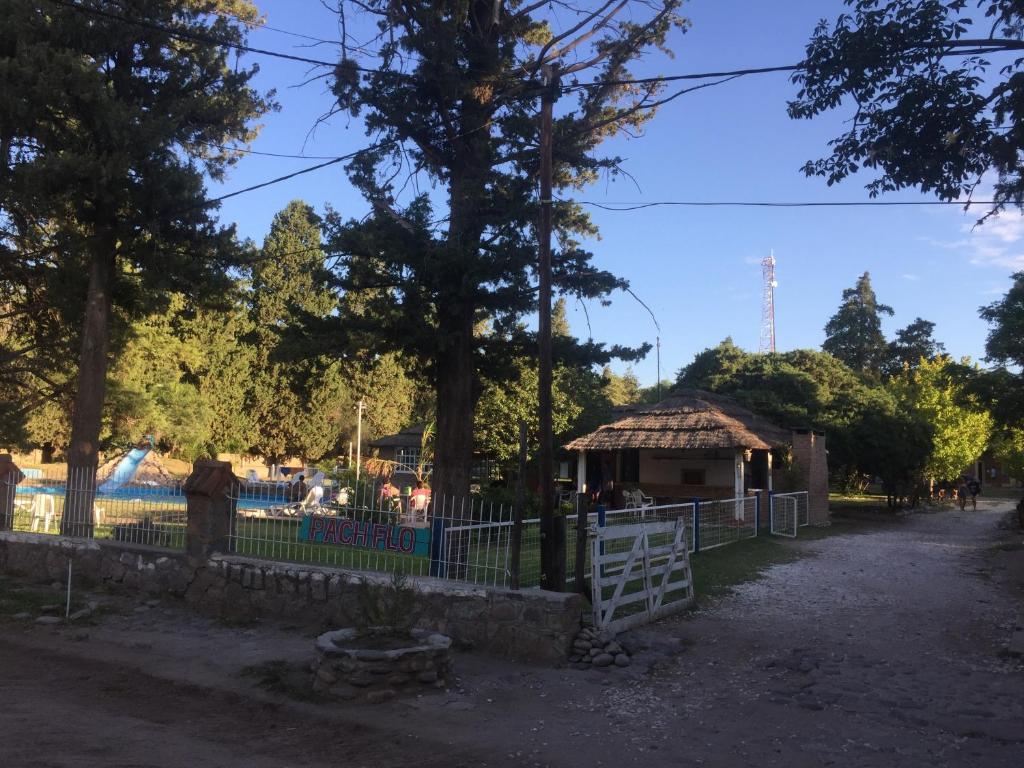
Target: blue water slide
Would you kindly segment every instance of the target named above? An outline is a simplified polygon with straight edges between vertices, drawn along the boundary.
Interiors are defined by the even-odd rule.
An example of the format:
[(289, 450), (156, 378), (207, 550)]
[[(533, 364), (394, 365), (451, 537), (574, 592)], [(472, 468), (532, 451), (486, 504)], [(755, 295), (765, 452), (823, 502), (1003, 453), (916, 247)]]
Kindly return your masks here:
[(98, 493), (112, 493), (133, 479), (140, 465), (149, 452), (150, 448), (135, 448), (128, 452), (118, 464), (111, 476), (98, 488)]

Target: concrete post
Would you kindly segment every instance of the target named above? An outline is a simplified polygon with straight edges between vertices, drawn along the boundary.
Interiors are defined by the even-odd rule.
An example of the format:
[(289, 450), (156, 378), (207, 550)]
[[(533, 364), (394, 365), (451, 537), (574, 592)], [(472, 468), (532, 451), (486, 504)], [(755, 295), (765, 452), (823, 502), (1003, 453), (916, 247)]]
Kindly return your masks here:
[(17, 486), (25, 477), (19, 468), (14, 462), (11, 454), (0, 454), (0, 531), (13, 529), (13, 521), (14, 500)]
[(203, 460), (195, 463), (191, 474), (187, 479), (184, 486), (187, 510), (186, 549), (189, 556), (196, 559), (205, 559), (215, 552), (229, 552), (229, 536), (237, 505), (235, 498), (237, 490), (245, 485), (235, 477), (230, 462)]

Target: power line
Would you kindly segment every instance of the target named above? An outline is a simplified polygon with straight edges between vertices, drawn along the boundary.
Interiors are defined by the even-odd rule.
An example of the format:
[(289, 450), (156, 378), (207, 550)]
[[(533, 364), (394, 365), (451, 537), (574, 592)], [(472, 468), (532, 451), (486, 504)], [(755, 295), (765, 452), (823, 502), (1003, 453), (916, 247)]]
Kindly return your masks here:
[(211, 142), (197, 142), (208, 146), (226, 151), (277, 158), (316, 160), (332, 160), (339, 159), (339, 155), (323, 156), (315, 156), (300, 154), (281, 153), (253, 150), (241, 147), (225, 145)]
[(561, 199), (560, 202), (567, 202), (590, 206), (610, 211), (631, 211), (649, 208), (670, 206), (685, 207), (756, 207), (779, 208), (828, 207), (877, 207), (920, 206), (944, 206), (999, 205), (997, 201), (986, 200), (954, 201), (937, 200), (929, 201), (882, 201), (878, 200), (858, 201), (657, 201), (642, 203), (599, 203), (594, 201)]

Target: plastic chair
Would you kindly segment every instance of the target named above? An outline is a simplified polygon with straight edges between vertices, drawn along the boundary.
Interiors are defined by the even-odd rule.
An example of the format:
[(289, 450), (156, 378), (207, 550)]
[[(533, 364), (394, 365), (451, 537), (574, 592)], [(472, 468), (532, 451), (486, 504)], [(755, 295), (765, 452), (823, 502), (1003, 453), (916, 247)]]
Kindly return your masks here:
[(42, 522), (44, 532), (48, 533), (51, 525), (54, 523), (55, 513), (55, 509), (53, 497), (48, 494), (36, 494), (33, 498), (31, 509), (31, 532), (37, 532), (40, 522)]

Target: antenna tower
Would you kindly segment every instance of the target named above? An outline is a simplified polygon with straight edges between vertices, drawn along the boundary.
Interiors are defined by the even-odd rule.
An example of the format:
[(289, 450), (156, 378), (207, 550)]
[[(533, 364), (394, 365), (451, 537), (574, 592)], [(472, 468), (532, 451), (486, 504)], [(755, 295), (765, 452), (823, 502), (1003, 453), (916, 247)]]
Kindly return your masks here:
[(759, 349), (760, 353), (776, 352), (775, 326), (774, 290), (777, 286), (775, 271), (776, 262), (773, 249), (768, 256), (761, 261), (763, 281), (763, 305)]

